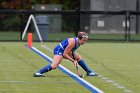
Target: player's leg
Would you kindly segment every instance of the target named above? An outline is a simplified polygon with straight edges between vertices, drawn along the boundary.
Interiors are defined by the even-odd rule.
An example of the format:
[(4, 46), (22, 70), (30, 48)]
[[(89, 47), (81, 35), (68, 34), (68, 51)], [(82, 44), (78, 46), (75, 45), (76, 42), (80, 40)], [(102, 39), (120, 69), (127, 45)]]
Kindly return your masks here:
[(60, 55), (54, 55), (53, 61), (51, 65), (48, 65), (39, 70), (35, 73), (34, 74), (33, 76), (36, 77), (44, 77), (43, 73), (50, 71), (53, 69), (57, 68), (57, 67), (60, 63), (63, 57)]
[(54, 55), (53, 61), (51, 65), (52, 69), (56, 69), (58, 65), (59, 65), (62, 60), (63, 56), (61, 55)]
[(76, 59), (77, 60), (79, 65), (87, 72), (87, 76), (96, 76), (98, 74), (96, 74), (91, 70), (89, 68), (86, 64), (84, 60), (82, 58), (78, 53), (75, 53), (74, 55)]

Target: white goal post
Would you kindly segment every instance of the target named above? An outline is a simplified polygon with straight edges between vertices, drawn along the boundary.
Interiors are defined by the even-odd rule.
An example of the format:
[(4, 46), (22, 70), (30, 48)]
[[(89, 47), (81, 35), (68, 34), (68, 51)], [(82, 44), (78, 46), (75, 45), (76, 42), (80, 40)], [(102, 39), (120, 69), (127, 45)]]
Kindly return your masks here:
[(31, 14), (28, 19), (27, 23), (24, 30), (22, 34), (22, 40), (23, 40), (28, 29), (29, 25), (31, 23), (31, 19), (33, 21), (33, 25), (34, 25), (36, 31), (39, 38), (40, 42), (43, 42), (41, 35), (36, 22), (35, 17)]

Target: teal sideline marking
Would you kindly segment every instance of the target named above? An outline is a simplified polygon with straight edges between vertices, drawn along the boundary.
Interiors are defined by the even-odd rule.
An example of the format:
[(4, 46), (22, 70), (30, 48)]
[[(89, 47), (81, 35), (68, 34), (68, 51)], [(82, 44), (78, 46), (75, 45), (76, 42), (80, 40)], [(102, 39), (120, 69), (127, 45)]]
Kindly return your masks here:
[[(88, 82), (78, 76), (67, 69), (63, 66), (61, 65), (59, 65), (58, 68), (60, 70), (64, 73), (72, 78), (86, 88), (93, 93), (103, 93), (103, 91), (102, 91)], [(30, 49), (46, 60), (50, 63), (52, 63), (52, 59), (40, 51), (34, 47), (30, 47), (32, 48), (28, 48)]]

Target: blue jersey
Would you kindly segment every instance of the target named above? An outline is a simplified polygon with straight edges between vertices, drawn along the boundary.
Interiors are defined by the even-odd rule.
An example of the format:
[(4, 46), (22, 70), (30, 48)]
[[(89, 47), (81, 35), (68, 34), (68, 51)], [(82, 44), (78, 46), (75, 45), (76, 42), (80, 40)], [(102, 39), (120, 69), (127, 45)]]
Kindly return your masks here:
[[(63, 53), (65, 49), (68, 45), (68, 38), (67, 38), (60, 43), (54, 48), (54, 55), (63, 55)], [(74, 36), (75, 45), (72, 49), (71, 51), (73, 52), (79, 47), (78, 43), (78, 39), (75, 37)]]

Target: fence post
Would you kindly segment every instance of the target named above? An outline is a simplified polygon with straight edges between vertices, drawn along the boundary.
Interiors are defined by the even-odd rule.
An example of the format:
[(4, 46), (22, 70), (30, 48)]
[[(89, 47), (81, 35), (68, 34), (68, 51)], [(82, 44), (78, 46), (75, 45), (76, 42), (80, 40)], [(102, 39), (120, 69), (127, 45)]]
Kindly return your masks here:
[(128, 41), (130, 40), (130, 11), (126, 11), (125, 22), (126, 26), (125, 24), (125, 40)]
[(80, 8), (78, 6), (76, 9), (76, 14), (77, 26), (75, 33), (75, 36), (77, 36), (79, 31), (81, 30), (80, 27)]
[[(136, 34), (140, 33), (139, 32), (139, 15), (136, 15)], [(139, 4), (140, 4), (139, 0), (137, 0), (136, 3), (136, 12), (139, 12), (140, 11), (139, 6), (140, 8)]]

